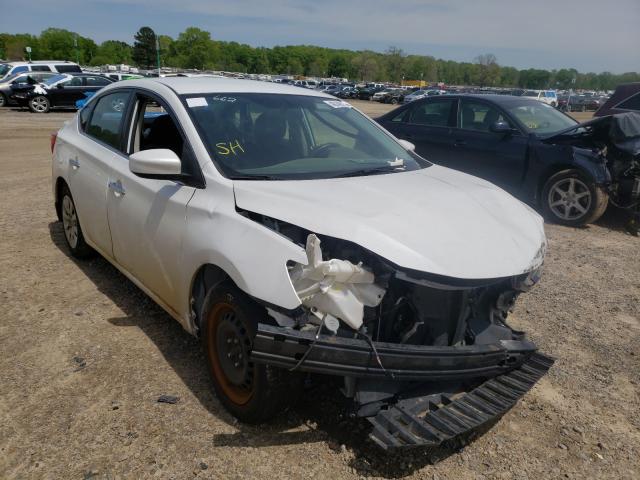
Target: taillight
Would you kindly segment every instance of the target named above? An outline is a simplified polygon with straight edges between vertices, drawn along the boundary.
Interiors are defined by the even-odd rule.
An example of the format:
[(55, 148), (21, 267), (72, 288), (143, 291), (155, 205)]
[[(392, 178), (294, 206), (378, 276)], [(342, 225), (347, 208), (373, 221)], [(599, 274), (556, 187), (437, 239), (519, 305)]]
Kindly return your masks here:
[(50, 141), (51, 153), (53, 154), (57, 138), (57, 132), (53, 132), (50, 137)]

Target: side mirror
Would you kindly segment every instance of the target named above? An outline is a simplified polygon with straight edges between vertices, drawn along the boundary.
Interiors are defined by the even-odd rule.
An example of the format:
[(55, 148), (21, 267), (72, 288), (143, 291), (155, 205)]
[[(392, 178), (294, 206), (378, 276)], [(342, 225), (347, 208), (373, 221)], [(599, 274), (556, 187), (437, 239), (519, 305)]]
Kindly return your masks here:
[(404, 148), (409, 151), (415, 151), (415, 145), (412, 143), (406, 140), (400, 139), (398, 139), (398, 141), (402, 146)]
[(61, 89), (65, 88), (64, 87), (64, 84), (60, 83), (56, 85), (56, 88)]
[(490, 131), (494, 133), (503, 134), (509, 134), (514, 132), (514, 130), (510, 125), (505, 122), (497, 121), (490, 126)]
[(181, 172), (181, 162), (177, 155), (172, 150), (166, 149), (152, 149), (140, 151), (129, 155), (129, 168), (131, 172), (143, 178), (170, 179), (174, 179), (180, 176)]

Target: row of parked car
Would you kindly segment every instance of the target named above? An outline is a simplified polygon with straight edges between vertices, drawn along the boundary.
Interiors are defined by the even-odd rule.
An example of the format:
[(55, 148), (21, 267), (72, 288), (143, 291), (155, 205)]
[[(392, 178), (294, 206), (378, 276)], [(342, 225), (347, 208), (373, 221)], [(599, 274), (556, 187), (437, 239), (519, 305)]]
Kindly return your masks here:
[(34, 113), (45, 113), (54, 108), (74, 108), (82, 106), (89, 98), (102, 88), (116, 81), (133, 78), (141, 78), (141, 76), (124, 73), (115, 73), (83, 72), (77, 64), (71, 62), (49, 61), (39, 61), (35, 62), (22, 62), (0, 63), (0, 107), (13, 106), (27, 107)]

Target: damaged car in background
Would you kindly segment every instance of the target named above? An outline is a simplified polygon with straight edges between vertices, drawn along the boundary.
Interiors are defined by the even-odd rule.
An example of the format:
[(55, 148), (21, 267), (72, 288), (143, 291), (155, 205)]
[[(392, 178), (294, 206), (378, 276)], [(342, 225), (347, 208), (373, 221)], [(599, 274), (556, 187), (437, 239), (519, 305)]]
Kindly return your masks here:
[(628, 209), (636, 216), (640, 194), (639, 147), (640, 132), (639, 113), (631, 112), (619, 116), (596, 119), (581, 124), (569, 116), (544, 103), (528, 98), (503, 95), (480, 95), (458, 94), (432, 97), (412, 102), (382, 116), (376, 120), (397, 137), (414, 143), (418, 154), (433, 162), (483, 178), (503, 188), (540, 211), (552, 222), (574, 227), (596, 222), (605, 212), (609, 204)]
[(540, 215), (488, 181), (430, 163), (413, 152), (412, 144), (397, 139), (347, 103), (325, 94), (284, 85), (226, 79), (156, 78), (111, 85), (98, 92), (52, 139), (54, 200), (69, 249), (74, 256), (103, 255), (202, 342), (216, 395), (229, 412), (243, 422), (263, 423), (296, 401), (306, 374), (323, 374), (338, 377), (355, 414), (372, 422), (371, 439), (385, 449), (436, 444), (477, 430), (505, 414), (547, 371), (554, 362), (506, 321), (517, 299), (539, 281), (547, 244)]

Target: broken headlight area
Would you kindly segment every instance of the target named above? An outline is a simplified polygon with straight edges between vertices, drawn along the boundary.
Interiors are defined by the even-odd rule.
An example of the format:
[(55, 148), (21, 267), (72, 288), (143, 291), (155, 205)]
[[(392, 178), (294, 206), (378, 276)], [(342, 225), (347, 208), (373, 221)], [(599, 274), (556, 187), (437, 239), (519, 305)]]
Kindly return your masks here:
[[(506, 321), (518, 296), (532, 287), (540, 279), (541, 267), (514, 277), (480, 280), (462, 280), (403, 269), (351, 242), (314, 234), (298, 227), (252, 213), (256, 219), (306, 249), (307, 264), (289, 263), (288, 269), (292, 284), (302, 304), (295, 313), (274, 309), (269, 310), (273, 325), (259, 324), (251, 355), (254, 362), (267, 363), (291, 370), (336, 375), (344, 378), (343, 393), (353, 400), (355, 414), (369, 418), (374, 425), (373, 439), (383, 447), (435, 444), (474, 428), (504, 413), (547, 371), (553, 361), (538, 353), (534, 344), (526, 340), (524, 334), (510, 328)], [(469, 404), (443, 408), (464, 397)], [(392, 420), (394, 414), (404, 420)]]

